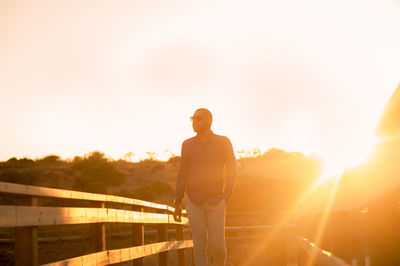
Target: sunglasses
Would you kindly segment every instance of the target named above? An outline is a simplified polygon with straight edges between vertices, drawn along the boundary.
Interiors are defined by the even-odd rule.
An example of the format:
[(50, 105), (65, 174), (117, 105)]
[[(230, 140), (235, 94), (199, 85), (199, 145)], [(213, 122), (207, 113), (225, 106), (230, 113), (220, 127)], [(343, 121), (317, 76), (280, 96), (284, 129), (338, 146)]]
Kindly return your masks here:
[(205, 118), (201, 116), (191, 116), (190, 119), (191, 123), (192, 122), (196, 120), (197, 121), (201, 121)]

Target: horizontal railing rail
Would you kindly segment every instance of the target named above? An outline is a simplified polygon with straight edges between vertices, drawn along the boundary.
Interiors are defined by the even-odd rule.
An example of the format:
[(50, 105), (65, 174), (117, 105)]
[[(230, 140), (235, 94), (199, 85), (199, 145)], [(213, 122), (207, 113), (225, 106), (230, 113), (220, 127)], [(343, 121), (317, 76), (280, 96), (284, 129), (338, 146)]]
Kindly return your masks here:
[(127, 248), (111, 250), (104, 251), (81, 256), (56, 262), (52, 263), (45, 264), (42, 266), (62, 266), (69, 265), (79, 266), (94, 265), (99, 266), (112, 264), (125, 262), (146, 257), (152, 255), (154, 255), (173, 250), (178, 250), (193, 247), (192, 241), (186, 240), (181, 241), (170, 241), (151, 244), (146, 245)]
[(60, 225), (97, 223), (135, 223), (158, 224), (178, 224), (187, 225), (188, 221), (186, 217), (182, 217), (182, 222), (175, 222), (172, 214), (165, 214), (131, 211), (118, 209), (102, 208), (88, 208), (66, 207), (39, 207), (17, 206), (0, 206), (0, 227), (12, 227), (35, 226)]
[(351, 266), (343, 260), (337, 257), (330, 252), (322, 249), (307, 239), (300, 236), (293, 236), (293, 239), (298, 245), (306, 255), (302, 257), (304, 258), (299, 260), (302, 265), (311, 265), (309, 261), (318, 266)]
[(174, 211), (174, 208), (168, 205), (155, 203), (141, 200), (118, 196), (77, 191), (34, 186), (3, 182), (0, 182), (0, 193), (7, 194), (20, 195), (36, 197), (68, 199), (80, 200), (97, 202), (112, 203), (117, 203), (149, 208), (160, 210), (166, 210), (172, 212)]

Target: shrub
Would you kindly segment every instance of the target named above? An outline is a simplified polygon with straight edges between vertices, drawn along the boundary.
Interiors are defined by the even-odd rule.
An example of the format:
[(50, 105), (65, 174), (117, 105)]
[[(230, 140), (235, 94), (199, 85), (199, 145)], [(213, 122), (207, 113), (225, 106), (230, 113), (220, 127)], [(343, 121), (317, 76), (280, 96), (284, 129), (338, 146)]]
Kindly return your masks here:
[(59, 156), (55, 155), (51, 155), (47, 156), (41, 159), (37, 160), (37, 162), (55, 163), (57, 163), (61, 161)]
[(33, 167), (35, 166), (35, 162), (33, 160), (26, 158), (21, 159), (17, 159), (14, 157), (10, 159), (3, 164), (3, 167), (12, 168), (22, 168)]
[(125, 180), (125, 176), (121, 173), (117, 171), (111, 163), (105, 158), (103, 153), (97, 152), (93, 152), (83, 159), (74, 159), (71, 169), (72, 169), (81, 173), (81, 175), (74, 180), (74, 188), (90, 192), (103, 193), (107, 193), (107, 186), (116, 186), (121, 184)]
[(7, 182), (22, 184), (29, 185), (35, 185), (39, 183), (41, 174), (35, 169), (17, 169), (13, 168), (15, 169), (7, 169), (0, 172), (0, 181)]

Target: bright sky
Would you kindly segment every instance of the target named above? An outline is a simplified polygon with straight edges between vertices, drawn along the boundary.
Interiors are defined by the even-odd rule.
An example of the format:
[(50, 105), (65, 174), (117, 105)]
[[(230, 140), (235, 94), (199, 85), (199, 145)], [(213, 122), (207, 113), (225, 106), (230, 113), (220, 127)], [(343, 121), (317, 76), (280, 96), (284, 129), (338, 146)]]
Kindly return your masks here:
[(165, 1), (21, 1), (5, 0), (0, 2), (0, 131), (0, 160), (6, 160), (13, 156), (37, 158), (50, 154), (58, 154), (65, 158), (99, 150), (116, 159), (131, 151), (135, 154), (134, 159), (144, 158), (147, 151), (157, 152), (162, 159), (167, 148), (179, 155), (182, 141), (193, 135), (189, 118), (197, 107), (208, 107), (214, 114), (214, 132), (229, 136), (236, 150), (259, 148), (264, 151), (272, 147), (309, 154), (315, 153), (325, 159), (330, 167), (337, 170), (362, 158), (371, 148), (374, 141), (374, 128), (388, 99), (400, 81), (400, 4), (399, 0), (273, 1), (185, 1), (181, 0)]

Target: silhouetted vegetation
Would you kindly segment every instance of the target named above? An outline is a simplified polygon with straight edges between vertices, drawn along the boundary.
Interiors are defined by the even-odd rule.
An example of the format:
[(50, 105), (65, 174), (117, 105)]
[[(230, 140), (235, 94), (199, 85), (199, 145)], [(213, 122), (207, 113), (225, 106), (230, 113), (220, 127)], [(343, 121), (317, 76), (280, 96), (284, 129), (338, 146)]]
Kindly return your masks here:
[[(77, 190), (99, 193), (106, 193), (169, 204), (173, 203), (176, 177), (180, 162), (180, 156), (172, 155), (168, 161), (164, 162), (156, 160), (153, 153), (149, 153), (148, 158), (138, 162), (130, 162), (128, 157), (115, 161), (109, 160), (103, 153), (96, 151), (83, 156), (75, 156), (72, 161), (65, 161), (56, 155), (50, 155), (34, 161), (26, 158), (20, 159), (12, 158), (5, 162), (0, 163), (0, 181)], [(322, 167), (321, 159), (311, 156), (306, 156), (300, 153), (288, 153), (282, 150), (273, 148), (263, 154), (259, 149), (252, 152), (241, 151), (241, 158), (237, 160), (238, 164), (238, 177), (236, 189), (229, 205), (229, 210), (246, 211), (261, 211), (289, 209), (296, 200), (312, 183), (320, 174)]]
[(321, 159), (313, 156), (306, 156), (303, 154), (298, 152), (288, 153), (280, 149), (273, 148), (262, 154), (258, 154), (257, 156), (245, 157), (238, 160), (240, 174), (255, 177), (290, 179), (300, 179), (304, 181), (308, 180), (309, 182), (315, 180), (321, 173), (323, 165)]
[(74, 181), (74, 188), (78, 190), (100, 193), (107, 193), (108, 187), (120, 185), (125, 179), (124, 175), (116, 170), (112, 164), (106, 159), (103, 153), (98, 152), (94, 152), (83, 158), (75, 157), (75, 158), (70, 168), (81, 173)]
[(175, 167), (177, 167), (180, 163), (180, 161), (181, 157), (179, 156), (173, 155), (173, 156), (169, 158), (167, 162), (171, 164)]
[(12, 158), (11, 158), (7, 161), (0, 164), (0, 167), (3, 168), (24, 168), (33, 167), (35, 166), (35, 162), (33, 160), (26, 158), (18, 159), (14, 157)]
[(35, 162), (33, 160), (25, 158), (21, 159), (12, 158), (7, 161), (0, 163), (0, 181), (31, 185), (35, 184), (40, 183), (41, 177), (40, 172), (36, 168)]
[(51, 155), (47, 156), (39, 160), (36, 161), (40, 162), (44, 162), (55, 163), (61, 161), (60, 157), (56, 155)]
[(22, 184), (32, 185), (40, 183), (40, 173), (38, 170), (34, 169), (20, 169), (16, 168), (12, 169), (5, 169), (0, 172), (0, 181), (7, 182)]

